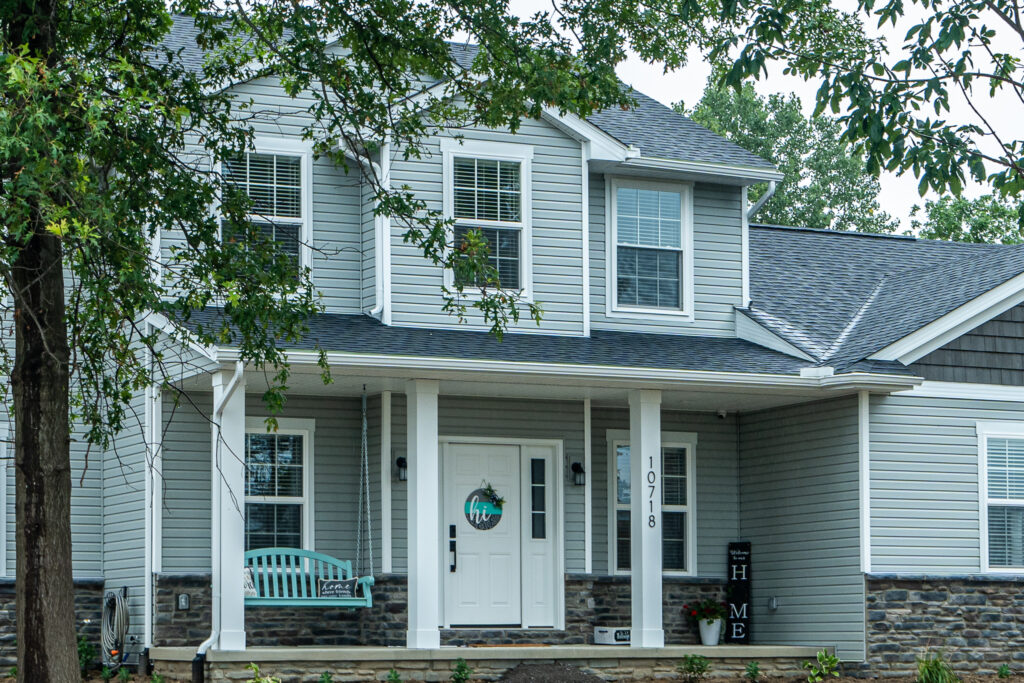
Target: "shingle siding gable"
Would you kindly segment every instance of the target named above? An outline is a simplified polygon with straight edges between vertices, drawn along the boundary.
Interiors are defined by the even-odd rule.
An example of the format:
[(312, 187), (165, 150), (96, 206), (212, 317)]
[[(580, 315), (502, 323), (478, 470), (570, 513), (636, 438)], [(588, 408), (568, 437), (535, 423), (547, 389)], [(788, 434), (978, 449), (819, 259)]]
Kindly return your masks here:
[(1024, 386), (1024, 305), (1019, 305), (986, 322), (927, 355), (910, 366), (914, 372), (928, 380)]

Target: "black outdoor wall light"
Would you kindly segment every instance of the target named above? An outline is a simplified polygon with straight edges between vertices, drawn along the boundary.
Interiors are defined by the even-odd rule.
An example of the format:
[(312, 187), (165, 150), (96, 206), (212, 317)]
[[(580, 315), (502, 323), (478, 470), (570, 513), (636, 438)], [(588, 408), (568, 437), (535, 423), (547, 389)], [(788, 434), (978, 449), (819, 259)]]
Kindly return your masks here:
[(404, 457), (398, 457), (396, 461), (396, 465), (398, 473), (398, 481), (407, 481), (407, 459)]
[(585, 471), (581, 463), (575, 461), (571, 466), (571, 471), (573, 474), (573, 483), (578, 486), (581, 486), (585, 485)]

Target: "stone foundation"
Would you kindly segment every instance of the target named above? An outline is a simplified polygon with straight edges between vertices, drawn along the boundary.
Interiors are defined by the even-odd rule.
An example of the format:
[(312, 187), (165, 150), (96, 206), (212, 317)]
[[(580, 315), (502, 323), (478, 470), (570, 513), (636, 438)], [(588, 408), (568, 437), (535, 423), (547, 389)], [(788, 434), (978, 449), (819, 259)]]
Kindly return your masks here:
[[(653, 679), (678, 679), (676, 668), (684, 654), (702, 654), (711, 658), (709, 674), (711, 678), (738, 679), (749, 661), (758, 659), (763, 675), (800, 679), (807, 677), (800, 667), (801, 660), (814, 656), (810, 648), (789, 648), (792, 652), (771, 654), (770, 649), (753, 646), (685, 647), (670, 647), (651, 653), (637, 655), (622, 647), (606, 648), (594, 646), (582, 648), (465, 648), (437, 651), (425, 656), (418, 651), (368, 648), (361, 651), (320, 652), (312, 656), (301, 651), (268, 653), (250, 649), (242, 656), (226, 653), (207, 663), (207, 681), (243, 681), (252, 676), (245, 668), (251, 660), (259, 665), (262, 674), (278, 677), (285, 683), (315, 683), (325, 671), (330, 672), (334, 681), (347, 683), (386, 680), (389, 670), (395, 669), (403, 681), (425, 682), (448, 681), (457, 658), (464, 657), (473, 672), (473, 681), (494, 681), (521, 663), (538, 664), (559, 662), (610, 681), (649, 681)], [(169, 681), (191, 681), (191, 663), (181, 658), (176, 661), (172, 654), (155, 650), (155, 671)]]
[(1024, 672), (1024, 576), (993, 577), (989, 576), (930, 577), (871, 575), (866, 578), (867, 658), (864, 669), (874, 675), (886, 676), (916, 673), (916, 657), (942, 650), (955, 669), (962, 673), (994, 674), (1005, 663), (1016, 673)]
[[(407, 624), (407, 584), (405, 575), (389, 574), (376, 577), (372, 607), (351, 611), (332, 608), (249, 608), (246, 617), (247, 643), (252, 646), (405, 646)], [(490, 644), (518, 644), (575, 645), (592, 644), (594, 626), (629, 626), (631, 599), (629, 577), (569, 574), (565, 584), (566, 629), (462, 629), (441, 631), (443, 645)], [(198, 646), (210, 633), (210, 574), (160, 574), (156, 577), (154, 644), (158, 646)], [(667, 644), (697, 643), (696, 630), (685, 621), (682, 605), (707, 598), (724, 600), (724, 581), (666, 576), (664, 583), (664, 625)], [(177, 594), (190, 595), (190, 610), (177, 610)]]
[[(102, 612), (102, 604), (104, 583), (103, 579), (74, 579), (75, 600), (76, 636), (84, 636), (93, 646), (99, 659)], [(0, 666), (5, 674), (17, 661), (16, 624), (16, 603), (15, 580), (11, 578), (2, 578), (0, 582)]]

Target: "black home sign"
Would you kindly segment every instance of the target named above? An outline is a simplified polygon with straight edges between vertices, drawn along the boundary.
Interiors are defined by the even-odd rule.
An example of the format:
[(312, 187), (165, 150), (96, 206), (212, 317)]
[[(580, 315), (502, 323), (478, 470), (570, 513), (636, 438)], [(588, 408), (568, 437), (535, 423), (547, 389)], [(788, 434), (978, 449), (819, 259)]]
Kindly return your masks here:
[(726, 592), (728, 608), (725, 639), (729, 643), (750, 643), (750, 592), (751, 570), (751, 542), (733, 542), (728, 544), (728, 571)]

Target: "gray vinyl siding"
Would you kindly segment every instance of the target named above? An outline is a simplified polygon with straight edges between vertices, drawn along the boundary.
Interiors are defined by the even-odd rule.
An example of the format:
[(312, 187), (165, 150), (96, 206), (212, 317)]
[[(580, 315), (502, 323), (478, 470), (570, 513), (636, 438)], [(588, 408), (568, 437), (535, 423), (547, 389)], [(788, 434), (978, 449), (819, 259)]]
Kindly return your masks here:
[(113, 446), (103, 457), (103, 573), (106, 590), (117, 590), (124, 586), (128, 587), (128, 604), (132, 634), (141, 635), (144, 625), (145, 603), (145, 481), (148, 470), (148, 460), (144, 428), (145, 403), (144, 394), (138, 392), (132, 401), (126, 427), (114, 440)]
[(613, 275), (607, 274), (606, 177), (592, 175), (590, 181), (590, 225), (591, 313), (592, 327), (596, 329), (615, 329), (624, 331), (695, 334), (713, 336), (732, 336), (735, 330), (734, 307), (742, 304), (742, 258), (741, 191), (736, 187), (699, 183), (694, 186), (693, 228), (694, 270), (693, 276), (695, 317), (693, 322), (685, 322), (658, 315), (636, 318), (609, 317), (606, 313), (606, 278)]
[[(392, 505), (392, 565), (394, 573), (408, 573), (408, 492), (407, 483), (393, 480), (391, 493)], [(408, 456), (406, 434), (407, 416), (407, 402), (405, 394), (400, 392), (392, 392), (392, 407), (391, 436), (394, 461), (395, 459)]]
[[(865, 653), (864, 581), (860, 565), (858, 433), (858, 399), (852, 397), (832, 401), (773, 409), (740, 417), (740, 536), (752, 542), (752, 637), (756, 643), (835, 646), (843, 660), (863, 660)], [(777, 610), (767, 609), (768, 598), (776, 596), (781, 604)]]
[[(514, 328), (519, 331), (578, 335), (582, 333), (582, 225), (581, 148), (579, 143), (546, 123), (525, 119), (515, 136), (505, 132), (473, 129), (461, 131), (467, 140), (488, 140), (533, 146), (532, 185), (533, 284), (535, 300), (542, 305), (545, 314), (539, 327), (526, 317)], [(391, 238), (392, 260), (392, 314), (394, 324), (439, 327), (459, 325), (458, 320), (442, 311), (443, 270), (426, 260), (420, 248), (403, 242), (404, 226), (393, 220)], [(432, 137), (424, 144), (429, 154), (419, 159), (396, 158), (392, 167), (392, 186), (406, 185), (433, 210), (443, 210), (441, 137)], [(482, 318), (471, 310), (468, 323), (461, 327), (480, 327)]]
[[(342, 559), (355, 560), (359, 502), (361, 426), (359, 397), (326, 398), (322, 397), (290, 396), (280, 418), (314, 419), (313, 463), (314, 473), (314, 549)], [(210, 563), (210, 394), (201, 394), (191, 397), (198, 408), (181, 404), (173, 416), (166, 400), (164, 410), (167, 423), (164, 447), (163, 572), (209, 571)], [(368, 437), (376, 433), (376, 450), (369, 450), (375, 567), (379, 572), (381, 552), (379, 480), (379, 427), (379, 416), (368, 428)], [(266, 415), (258, 394), (246, 394), (247, 416)], [(379, 397), (369, 401), (368, 414), (379, 415)]]
[(928, 380), (1024, 386), (1024, 348), (1020, 342), (1024, 337), (1024, 305), (1019, 305), (1004, 312), (927, 355), (911, 365), (912, 371)]
[[(696, 575), (710, 577), (725, 577), (727, 543), (736, 539), (738, 531), (738, 485), (737, 425), (734, 417), (719, 419), (714, 414), (662, 411), (662, 432), (693, 432), (697, 434), (695, 453), (696, 490), (697, 496), (694, 512), (697, 530)], [(609, 573), (609, 506), (612, 493), (611, 469), (607, 430), (629, 430), (629, 412), (628, 408), (593, 407), (592, 412), (592, 453), (593, 569), (596, 574)]]
[[(324, 157), (313, 160), (312, 255), (313, 284), (322, 296), (327, 313), (356, 313), (361, 312), (364, 294), (363, 267), (363, 204), (362, 175), (358, 166), (350, 161), (346, 168)], [(232, 90), (239, 103), (251, 103), (249, 113), (256, 113), (249, 121), (258, 136), (288, 138), (300, 144), (303, 128), (312, 121), (307, 109), (314, 102), (309, 96), (289, 97), (280, 86), (277, 78), (266, 78), (235, 86)], [(182, 247), (184, 243), (181, 233), (161, 234), (163, 257), (168, 259), (172, 246)]]
[(873, 572), (927, 574), (959, 574), (980, 572), (980, 543), (977, 421), (1024, 421), (1024, 403), (894, 395), (873, 397), (871, 404), (871, 551)]

